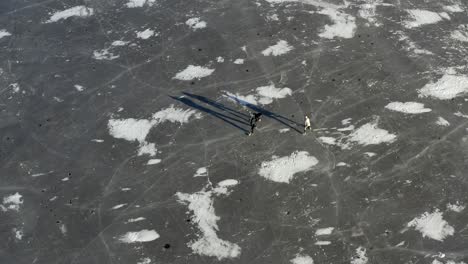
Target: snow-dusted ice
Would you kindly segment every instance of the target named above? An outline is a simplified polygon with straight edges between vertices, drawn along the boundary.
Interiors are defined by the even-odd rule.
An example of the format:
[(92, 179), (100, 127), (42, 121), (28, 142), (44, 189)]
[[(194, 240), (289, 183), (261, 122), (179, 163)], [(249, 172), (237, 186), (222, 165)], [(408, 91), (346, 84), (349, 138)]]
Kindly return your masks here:
[(75, 6), (61, 11), (57, 11), (51, 15), (49, 19), (44, 23), (49, 23), (58, 22), (58, 21), (67, 19), (71, 17), (80, 17), (85, 18), (93, 15), (94, 13), (94, 9), (86, 6), (81, 5), (79, 6)]
[(443, 241), (447, 237), (453, 235), (455, 231), (453, 227), (445, 220), (443, 218), (443, 214), (437, 209), (432, 212), (425, 212), (420, 216), (415, 218), (408, 223), (408, 227), (413, 227), (422, 234), (423, 237), (427, 237), (439, 241)]
[(11, 36), (11, 33), (4, 29), (0, 29), (0, 39), (6, 37)]
[(188, 65), (185, 69), (177, 73), (173, 78), (178, 80), (187, 81), (195, 79), (199, 79), (210, 76), (215, 70), (207, 67), (192, 65)]
[(219, 183), (217, 187), (213, 189), (205, 189), (191, 194), (178, 192), (176, 195), (180, 203), (187, 204), (188, 208), (193, 214), (194, 223), (196, 223), (201, 233), (198, 239), (193, 241), (188, 244), (195, 254), (216, 257), (218, 260), (236, 258), (240, 256), (241, 252), (240, 246), (236, 244), (220, 238), (217, 233), (219, 229), (217, 222), (221, 219), (216, 214), (213, 205), (213, 201), (216, 196), (228, 195), (227, 189), (236, 186), (238, 181), (232, 180), (226, 180)]
[(434, 82), (430, 82), (423, 87), (418, 90), (420, 97), (431, 97), (437, 99), (446, 100), (465, 95), (468, 91), (468, 76), (461, 75), (445, 74), (441, 78)]
[[(358, 0), (163, 1), (159, 0), (79, 1), (31, 1), (5, 0), (0, 2), (2, 18), (0, 28), (0, 214), (3, 245), (1, 252), (2, 263), (54, 263), (145, 264), (170, 263), (368, 264), (399, 263), (466, 264), (468, 187), (466, 183), (468, 144), (468, 3), (463, 0)], [(254, 123), (258, 112), (262, 119)]]
[(287, 41), (283, 40), (279, 40), (276, 44), (269, 47), (262, 51), (262, 54), (265, 56), (279, 56), (287, 53), (294, 49)]
[(195, 18), (191, 18), (186, 21), (185, 24), (191, 28), (191, 29), (195, 30), (202, 29), (207, 27), (207, 23), (199, 18), (197, 17), (193, 17)]
[(318, 161), (315, 157), (310, 155), (307, 151), (296, 151), (287, 156), (279, 157), (274, 155), (271, 160), (262, 162), (259, 171), (259, 175), (269, 180), (276, 182), (285, 183), (289, 183), (292, 179), (295, 174), (308, 171), (312, 169), (316, 164), (317, 166)]
[(143, 230), (132, 232), (128, 232), (123, 235), (119, 238), (120, 241), (124, 243), (133, 243), (150, 242), (159, 238), (161, 236), (154, 230), (143, 229)]

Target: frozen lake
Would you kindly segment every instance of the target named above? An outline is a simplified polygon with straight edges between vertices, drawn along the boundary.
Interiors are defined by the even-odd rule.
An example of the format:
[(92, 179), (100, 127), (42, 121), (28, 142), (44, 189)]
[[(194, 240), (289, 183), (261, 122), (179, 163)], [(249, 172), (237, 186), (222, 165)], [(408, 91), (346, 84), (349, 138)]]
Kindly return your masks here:
[[(276, 264), (348, 263), (353, 264), (462, 264), (468, 261), (468, 175), (468, 66), (468, 5), (465, 1), (381, 0), (239, 0), (235, 1), (97, 0), (4, 0), (0, 2), (0, 178), (0, 230), (3, 239), (0, 248), (0, 263), (147, 264), (205, 264), (209, 263)], [(248, 137), (250, 113), (263, 113), (255, 133)], [(312, 130), (303, 135), (305, 114), (311, 118)]]

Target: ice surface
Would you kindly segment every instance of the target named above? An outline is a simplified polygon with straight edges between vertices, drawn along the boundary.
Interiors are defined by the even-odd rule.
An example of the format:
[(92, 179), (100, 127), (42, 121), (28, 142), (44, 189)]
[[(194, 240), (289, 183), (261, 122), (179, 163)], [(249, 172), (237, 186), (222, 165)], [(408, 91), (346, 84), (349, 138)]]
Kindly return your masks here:
[[(467, 261), (467, 207), (468, 105), (468, 29), (467, 2), (458, 0), (435, 1), (347, 0), (172, 1), (154, 0), (86, 1), (32, 1), (2, 0), (0, 6), (0, 136), (0, 211), (2, 222), (2, 263), (144, 264), (159, 263), (267, 263), (271, 264), (352, 263), (425, 263), (460, 264)], [(250, 136), (252, 114), (263, 114)], [(310, 117), (312, 128), (304, 133), (304, 116)]]

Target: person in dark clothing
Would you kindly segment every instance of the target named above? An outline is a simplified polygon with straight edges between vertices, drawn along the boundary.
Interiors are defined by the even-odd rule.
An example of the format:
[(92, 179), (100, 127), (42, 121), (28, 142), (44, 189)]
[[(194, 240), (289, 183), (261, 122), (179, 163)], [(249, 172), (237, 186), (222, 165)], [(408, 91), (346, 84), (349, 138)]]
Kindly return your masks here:
[(255, 129), (257, 125), (257, 122), (261, 121), (261, 118), (262, 114), (260, 113), (252, 113), (249, 122), (251, 131), (248, 133), (249, 136), (253, 134)]

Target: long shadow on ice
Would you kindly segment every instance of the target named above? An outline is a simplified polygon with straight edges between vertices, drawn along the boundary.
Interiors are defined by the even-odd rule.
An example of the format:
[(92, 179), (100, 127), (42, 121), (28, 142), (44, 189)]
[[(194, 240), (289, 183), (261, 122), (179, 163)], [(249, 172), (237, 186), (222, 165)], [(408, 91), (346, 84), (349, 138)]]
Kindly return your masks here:
[(186, 92), (183, 92), (183, 94), (196, 99), (219, 109), (220, 110), (227, 112), (239, 118), (249, 120), (250, 116), (246, 114), (233, 109), (213, 100), (203, 96), (190, 93)]
[(240, 120), (236, 118), (231, 117), (224, 114), (205, 107), (201, 105), (196, 103), (190, 99), (184, 96), (180, 97), (170, 96), (171, 98), (180, 102), (183, 103), (188, 106), (209, 114), (237, 128), (246, 133), (249, 131), (244, 128), (240, 126), (243, 125), (248, 125), (248, 123), (244, 120)]

